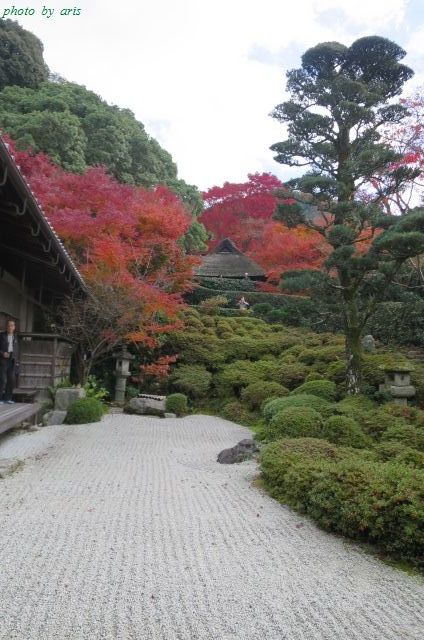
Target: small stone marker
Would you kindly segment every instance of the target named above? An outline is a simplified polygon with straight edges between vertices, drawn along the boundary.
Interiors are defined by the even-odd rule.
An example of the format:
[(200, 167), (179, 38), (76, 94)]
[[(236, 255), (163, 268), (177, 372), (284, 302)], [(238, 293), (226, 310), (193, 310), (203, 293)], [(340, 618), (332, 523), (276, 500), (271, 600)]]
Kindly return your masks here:
[(364, 351), (370, 353), (374, 353), (376, 350), (376, 344), (375, 340), (371, 334), (364, 336), (362, 339), (362, 346)]
[(401, 366), (397, 367), (384, 367), (385, 379), (385, 383), (378, 388), (381, 390), (389, 391), (396, 404), (407, 405), (408, 398), (413, 398), (416, 393), (415, 387), (411, 385), (411, 376), (412, 368), (405, 366)]

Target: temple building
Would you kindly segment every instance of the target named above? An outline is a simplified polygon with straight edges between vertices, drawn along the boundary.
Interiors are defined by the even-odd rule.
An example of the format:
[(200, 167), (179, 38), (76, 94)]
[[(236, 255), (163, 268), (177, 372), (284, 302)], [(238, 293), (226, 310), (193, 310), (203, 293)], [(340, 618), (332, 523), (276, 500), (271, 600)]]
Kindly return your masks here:
[(229, 238), (224, 238), (213, 251), (203, 257), (202, 262), (196, 271), (196, 275), (201, 278), (225, 278), (238, 279), (247, 278), (262, 281), (266, 279), (266, 275), (262, 268), (251, 259), (241, 252)]
[[(67, 295), (74, 291), (89, 295), (83, 279), (46, 216), (9, 150), (8, 144), (0, 138), (0, 331), (5, 331), (7, 318), (15, 320), (20, 339), (20, 370), (17, 387), (14, 394), (15, 399), (32, 402), (46, 394), (48, 387), (53, 386), (69, 375), (73, 345), (55, 333), (46, 323), (46, 311), (52, 310)], [(14, 407), (7, 409), (3, 407), (0, 417), (0, 434), (13, 419)], [(11, 415), (9, 420), (4, 419), (7, 412)]]

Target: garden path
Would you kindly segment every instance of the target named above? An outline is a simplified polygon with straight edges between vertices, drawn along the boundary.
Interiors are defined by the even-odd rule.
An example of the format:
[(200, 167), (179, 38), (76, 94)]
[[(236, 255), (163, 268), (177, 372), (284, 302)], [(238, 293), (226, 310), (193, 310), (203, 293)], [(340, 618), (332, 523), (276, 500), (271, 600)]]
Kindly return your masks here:
[(33, 433), (9, 436), (0, 440), (0, 457), (26, 457), (24, 468), (0, 482), (0, 640), (365, 640), (418, 640), (424, 633), (424, 581), (393, 569), (341, 539), (322, 532), (311, 523), (266, 496), (252, 484), (257, 470), (253, 462), (227, 466), (216, 464), (216, 454), (249, 434), (246, 429), (215, 417), (201, 416), (164, 420), (112, 414), (96, 425), (48, 427)]

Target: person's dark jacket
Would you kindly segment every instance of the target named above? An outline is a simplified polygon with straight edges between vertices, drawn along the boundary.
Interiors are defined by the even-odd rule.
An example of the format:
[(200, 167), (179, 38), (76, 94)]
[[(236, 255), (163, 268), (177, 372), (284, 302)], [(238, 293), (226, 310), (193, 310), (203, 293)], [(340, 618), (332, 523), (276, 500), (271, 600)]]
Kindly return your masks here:
[[(0, 332), (0, 356), (4, 359), (3, 353), (9, 351), (8, 343), (8, 339), (7, 332)], [(20, 350), (19, 341), (18, 336), (14, 332), (13, 341), (13, 357), (15, 362), (19, 362)]]

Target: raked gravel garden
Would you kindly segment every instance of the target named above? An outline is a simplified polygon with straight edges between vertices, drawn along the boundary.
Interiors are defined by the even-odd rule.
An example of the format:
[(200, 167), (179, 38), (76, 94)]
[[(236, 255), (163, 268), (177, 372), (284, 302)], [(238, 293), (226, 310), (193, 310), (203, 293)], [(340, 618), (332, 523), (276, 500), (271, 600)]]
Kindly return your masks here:
[(222, 466), (215, 461), (220, 451), (251, 435), (250, 430), (221, 418), (199, 415), (170, 419), (111, 414), (96, 424), (51, 426), (36, 431), (10, 434), (0, 439), (0, 457), (23, 459), (23, 466), (0, 482), (0, 639), (5, 640), (419, 640), (424, 636), (424, 579), (388, 566), (357, 545), (318, 529), (313, 523), (264, 494), (255, 482), (259, 471), (254, 461)]

